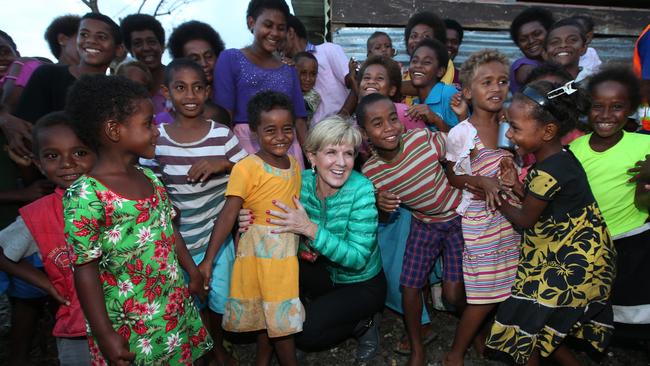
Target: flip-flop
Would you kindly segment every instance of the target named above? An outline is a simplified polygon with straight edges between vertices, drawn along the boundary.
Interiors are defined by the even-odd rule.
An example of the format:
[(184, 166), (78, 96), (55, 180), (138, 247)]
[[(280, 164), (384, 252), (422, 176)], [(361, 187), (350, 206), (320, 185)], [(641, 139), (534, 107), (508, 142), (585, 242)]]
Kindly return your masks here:
[[(393, 350), (396, 353), (403, 355), (411, 355), (411, 350), (408, 338), (405, 334), (397, 343)], [(434, 332), (432, 327), (430, 326), (426, 328), (429, 329), (425, 334), (423, 338), (423, 344), (426, 345), (430, 343), (435, 340), (438, 336), (438, 334)]]

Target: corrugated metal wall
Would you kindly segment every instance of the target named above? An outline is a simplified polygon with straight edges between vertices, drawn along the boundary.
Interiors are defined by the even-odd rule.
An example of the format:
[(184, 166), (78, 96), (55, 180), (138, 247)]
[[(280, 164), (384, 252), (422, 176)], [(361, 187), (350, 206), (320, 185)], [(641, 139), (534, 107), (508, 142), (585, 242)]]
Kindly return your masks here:
[[(333, 42), (342, 46), (348, 57), (354, 57), (359, 60), (365, 60), (367, 51), (366, 46), (367, 39), (375, 30), (384, 31), (391, 36), (394, 48), (398, 50), (396, 60), (406, 65), (409, 61), (405, 49), (403, 28), (368, 28), (347, 27), (339, 29), (333, 33)], [(455, 65), (461, 65), (471, 53), (486, 48), (494, 48), (504, 53), (513, 61), (523, 55), (511, 40), (508, 31), (466, 31), (458, 55), (455, 60)], [(598, 51), (600, 57), (603, 62), (631, 62), (634, 45), (636, 39), (631, 37), (617, 37), (613, 38), (595, 38), (591, 45)]]

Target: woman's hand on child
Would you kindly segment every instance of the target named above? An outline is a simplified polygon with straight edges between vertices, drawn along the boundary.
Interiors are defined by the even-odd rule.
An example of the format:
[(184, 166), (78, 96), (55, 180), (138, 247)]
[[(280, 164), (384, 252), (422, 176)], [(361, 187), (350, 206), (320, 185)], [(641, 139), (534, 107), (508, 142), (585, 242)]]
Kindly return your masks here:
[(310, 220), (303, 206), (300, 202), (298, 198), (294, 196), (293, 201), (297, 208), (293, 209), (279, 201), (274, 200), (272, 203), (283, 211), (270, 210), (266, 213), (279, 219), (267, 219), (267, 222), (276, 225), (280, 226), (280, 228), (272, 230), (272, 233), (284, 233), (288, 232), (302, 235), (313, 241), (317, 230), (317, 225)]
[(99, 347), (103, 356), (107, 359), (109, 365), (122, 366), (128, 366), (135, 358), (135, 352), (130, 352), (128, 341), (114, 330), (111, 329), (96, 335)]
[(254, 215), (253, 215), (251, 210), (247, 209), (240, 209), (238, 217), (239, 230), (237, 230), (241, 233), (245, 232), (249, 229), (247, 228), (254, 223)]
[(467, 102), (464, 98), (462, 93), (460, 91), (453, 95), (450, 104), (451, 108), (453, 112), (457, 115), (459, 120), (463, 120), (468, 117), (468, 113), (469, 107)]
[(382, 211), (389, 213), (391, 213), (397, 210), (401, 202), (398, 196), (388, 191), (378, 191), (376, 195), (376, 200), (378, 208)]
[(188, 176), (187, 180), (192, 183), (197, 182), (205, 182), (211, 175), (215, 174), (219, 174), (225, 172), (229, 164), (228, 160), (220, 157), (216, 158), (206, 158), (197, 162), (190, 168), (188, 172)]

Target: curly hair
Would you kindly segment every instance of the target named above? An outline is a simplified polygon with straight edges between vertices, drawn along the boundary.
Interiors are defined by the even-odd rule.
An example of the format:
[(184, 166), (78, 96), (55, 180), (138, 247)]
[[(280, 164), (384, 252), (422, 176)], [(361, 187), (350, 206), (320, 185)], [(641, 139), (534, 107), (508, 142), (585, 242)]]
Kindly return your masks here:
[(467, 60), (462, 64), (459, 75), (460, 82), (463, 88), (470, 86), (471, 82), (480, 66), (493, 62), (498, 62), (504, 65), (506, 69), (509, 69), (509, 62), (507, 56), (495, 49), (485, 49), (471, 54)]
[(44, 38), (48, 44), (50, 50), (55, 57), (59, 59), (61, 52), (61, 46), (58, 41), (58, 35), (62, 34), (70, 38), (76, 35), (81, 18), (77, 15), (68, 14), (70, 15), (66, 15), (60, 16), (54, 19), (47, 28), (44, 34)]
[(145, 87), (121, 76), (108, 76), (100, 74), (88, 74), (80, 77), (70, 88), (67, 95), (65, 110), (70, 116), (76, 133), (80, 139), (90, 147), (97, 151), (101, 144), (101, 136), (104, 125), (107, 121), (112, 120), (123, 123), (137, 111), (138, 106), (137, 102), (141, 100), (149, 100), (150, 96)]
[(590, 77), (587, 87), (588, 95), (592, 97), (597, 86), (602, 83), (609, 81), (613, 81), (619, 83), (624, 86), (627, 91), (631, 110), (636, 110), (641, 102), (641, 85), (640, 81), (631, 69), (627, 65), (619, 64), (609, 64), (605, 66), (601, 66), (600, 71)]
[(207, 80), (204, 72), (202, 68), (199, 64), (192, 60), (187, 58), (176, 58), (166, 66), (164, 76), (163, 84), (168, 87), (172, 80), (174, 72), (184, 69), (190, 69), (196, 72), (201, 82), (207, 85)]
[(104, 14), (89, 12), (82, 16), (80, 20), (80, 25), (83, 20), (87, 19), (91, 19), (96, 20), (103, 22), (109, 26), (114, 43), (117, 45), (121, 44), (123, 41), (122, 34), (120, 31), (120, 26), (112, 19)]
[(537, 21), (547, 30), (553, 25), (554, 21), (553, 14), (549, 10), (539, 7), (532, 6), (534, 7), (527, 8), (515, 17), (510, 26), (510, 35), (514, 43), (518, 45), (518, 40), (520, 29), (525, 24)]
[(415, 47), (411, 56), (411, 60), (418, 49), (422, 47), (427, 47), (434, 51), (438, 62), (438, 67), (447, 67), (449, 61), (449, 57), (447, 48), (445, 44), (441, 42), (437, 39), (422, 39)]
[(287, 95), (283, 93), (272, 91), (264, 91), (258, 93), (250, 99), (247, 106), (247, 110), (249, 126), (251, 131), (255, 131), (261, 122), (261, 116), (262, 112), (268, 112), (275, 109), (280, 109), (289, 111), (293, 122), (295, 122), (295, 117), (293, 104)]
[(186, 43), (193, 40), (202, 40), (208, 43), (212, 49), (216, 59), (225, 47), (223, 40), (217, 31), (206, 23), (194, 20), (183, 23), (174, 29), (168, 40), (168, 48), (170, 53), (173, 58), (179, 58), (184, 57), (183, 48)]
[(432, 13), (427, 11), (423, 11), (415, 14), (409, 19), (405, 28), (404, 38), (405, 44), (407, 44), (411, 34), (412, 30), (416, 25), (423, 24), (428, 26), (433, 29), (433, 34), (434, 38), (440, 41), (443, 45), (447, 43), (446, 32), (446, 27), (444, 22), (439, 17)]
[(246, 17), (252, 17), (255, 21), (259, 15), (265, 10), (277, 10), (284, 14), (285, 18), (288, 20), (290, 13), (289, 8), (284, 0), (251, 0), (248, 5), (246, 13)]
[[(580, 110), (587, 110), (586, 106), (589, 103), (583, 92), (580, 90), (572, 94), (563, 94), (551, 99), (545, 98), (549, 92), (561, 86), (544, 80), (529, 83), (521, 92), (517, 92), (513, 97), (513, 101), (517, 100), (525, 102), (532, 107), (532, 111), (531, 118), (535, 120), (542, 125), (551, 124), (555, 124), (558, 129), (558, 138), (565, 135), (576, 127), (580, 114)], [(545, 105), (543, 106), (524, 94), (527, 88), (533, 89), (538, 94), (546, 99)]]
[(372, 65), (381, 65), (386, 69), (389, 83), (389, 87), (396, 87), (396, 92), (394, 96), (390, 97), (394, 102), (398, 102), (402, 100), (401, 87), (402, 76), (399, 64), (391, 58), (383, 56), (378, 56), (374, 55), (367, 58), (365, 62), (362, 64), (358, 73), (358, 84), (360, 85), (363, 75), (368, 67)]
[(165, 41), (165, 32), (160, 22), (154, 17), (148, 14), (131, 14), (122, 19), (120, 26), (122, 33), (125, 47), (130, 51), (131, 49), (131, 33), (138, 31), (144, 31), (149, 30), (153, 32), (160, 45), (164, 47)]
[(530, 83), (538, 80), (546, 76), (554, 76), (566, 83), (574, 78), (567, 72), (565, 68), (558, 64), (551, 62), (547, 61), (533, 69), (524, 81), (523, 85), (526, 85)]

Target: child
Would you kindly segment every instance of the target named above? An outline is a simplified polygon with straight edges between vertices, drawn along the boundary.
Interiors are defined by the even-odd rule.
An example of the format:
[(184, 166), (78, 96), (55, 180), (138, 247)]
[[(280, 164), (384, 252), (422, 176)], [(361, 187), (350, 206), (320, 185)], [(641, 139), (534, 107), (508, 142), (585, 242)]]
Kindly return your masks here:
[(400, 281), (405, 323), (411, 349), (409, 365), (424, 365), (425, 355), (421, 331), (422, 291), (435, 260), (442, 251), (444, 260), (443, 295), (448, 302), (457, 306), (463, 306), (462, 253), (463, 243), (460, 218), (455, 211), (462, 194), (448, 183), (441, 161), (445, 154), (445, 140), (443, 134), (425, 129), (414, 129), (402, 135), (403, 127), (399, 120), (393, 103), (388, 97), (378, 94), (372, 94), (363, 98), (357, 108), (357, 118), (363, 134), (373, 146), (373, 154), (363, 166), (362, 171), (373, 183), (377, 191), (377, 204), (381, 214), (385, 216), (396, 210), (401, 203), (411, 210), (413, 216), (404, 256)]
[[(507, 159), (512, 160), (513, 154), (497, 147), (498, 134), (503, 105), (508, 93), (508, 74), (509, 64), (506, 57), (497, 51), (485, 49), (471, 55), (463, 65), (460, 73), (464, 98), (471, 102), (473, 114), (450, 130), (447, 141), (448, 177), (452, 185), (462, 189), (468, 184), (482, 189), (485, 193), (485, 200), (475, 198), (473, 193), (466, 190), (456, 211), (462, 216), (462, 228), (465, 245), (463, 256), (463, 273), (467, 303), (457, 328), (451, 351), (445, 356), (445, 365), (462, 365), (465, 352), (492, 310), (509, 296), (511, 287), (515, 278), (519, 252), (520, 237), (503, 215), (494, 208), (493, 200), (501, 188), (499, 181), (501, 162)], [(477, 338), (477, 352), (483, 353), (483, 339)]]
[(586, 44), (587, 48), (584, 54), (580, 56), (579, 66), (583, 69), (587, 70), (588, 74), (592, 74), (597, 72), (602, 62), (599, 57), (597, 51), (593, 48), (589, 46), (594, 37), (594, 28), (595, 26), (593, 18), (585, 14), (572, 15), (571, 18), (579, 22), (582, 26), (584, 30), (586, 38)]
[(511, 296), (500, 305), (486, 345), (511, 355), (516, 363), (539, 364), (539, 356), (552, 356), (562, 365), (575, 365), (579, 364), (563, 342), (568, 334), (585, 339), (602, 352), (613, 330), (611, 307), (608, 302), (615, 273), (615, 251), (606, 225), (590, 190), (586, 175), (576, 158), (562, 147), (560, 138), (574, 127), (578, 116), (575, 105), (579, 103), (575, 94), (547, 95), (558, 86), (541, 80), (531, 84), (515, 95), (508, 111), (511, 126), (506, 135), (518, 146), (519, 153), (534, 153), (537, 162), (528, 173), (524, 186), (515, 179), (516, 171), (512, 165), (502, 164), (502, 178), (513, 184), (512, 191), (524, 200), (521, 208), (514, 207), (502, 198), (499, 209), (513, 224), (525, 230), (517, 273)]
[[(149, 169), (136, 167), (132, 164), (140, 157), (153, 159), (158, 131), (152, 124), (153, 108), (146, 88), (122, 77), (93, 75), (81, 77), (70, 89), (66, 106), (78, 135), (87, 145), (95, 147), (98, 157), (93, 169), (69, 187), (63, 198), (63, 211), (65, 219), (65, 233), (72, 256), (76, 290), (89, 327), (89, 340), (92, 362), (122, 364), (128, 362), (139, 364), (161, 363), (166, 364), (190, 364), (210, 349), (212, 344), (189, 292), (204, 297), (203, 281), (181, 237), (172, 225), (173, 209), (163, 185)], [(179, 261), (190, 276), (189, 290), (184, 282)]]
[[(208, 96), (208, 87), (206, 78), (199, 65), (188, 59), (179, 58), (172, 61), (166, 68), (166, 75), (162, 91), (171, 102), (176, 112), (173, 123), (158, 126), (159, 134), (156, 144), (156, 151), (154, 160), (141, 160), (142, 165), (150, 166), (164, 183), (174, 207), (180, 211), (180, 219), (179, 230), (195, 263), (199, 264), (204, 257), (211, 231), (211, 223), (216, 220), (224, 202), (224, 194), (230, 171), (234, 164), (246, 156), (237, 139), (227, 127), (211, 120), (206, 120), (203, 116), (203, 108)], [(232, 238), (228, 237), (221, 250), (216, 257), (213, 272), (219, 274), (212, 277), (204, 319), (209, 317), (210, 330), (215, 344), (213, 351), (219, 363), (232, 360), (222, 345), (223, 339), (221, 325), (226, 300), (229, 290), (231, 270), (235, 255)]]
[(624, 132), (623, 128), (627, 122), (627, 118), (640, 104), (640, 83), (632, 71), (619, 65), (611, 65), (591, 77), (588, 86), (591, 102), (589, 122), (595, 132), (579, 138), (570, 144), (571, 149), (584, 168), (592, 191), (610, 230), (617, 252), (617, 276), (612, 289), (612, 300), (616, 333), (629, 338), (639, 338), (650, 341), (650, 325), (642, 309), (650, 307), (650, 280), (648, 262), (650, 258), (650, 225), (647, 221), (648, 217), (648, 206), (634, 203), (643, 193), (642, 182), (630, 182), (627, 170), (644, 160), (650, 151), (650, 135)]
[(381, 31), (377, 31), (370, 35), (367, 41), (367, 57), (376, 56), (383, 56), (389, 58), (393, 57), (398, 53), (393, 47), (392, 40), (388, 34)]
[(294, 109), (288, 97), (282, 93), (269, 91), (256, 94), (248, 103), (248, 119), (251, 129), (258, 138), (260, 150), (237, 163), (233, 168), (226, 190), (226, 200), (219, 218), (215, 223), (205, 257), (198, 267), (207, 281), (213, 276), (212, 270), (215, 257), (232, 228), (241, 208), (250, 208), (255, 218), (263, 218), (248, 228), (239, 241), (231, 281), (230, 295), (226, 303), (223, 324), (224, 330), (240, 332), (258, 331), (256, 364), (269, 364), (274, 348), (281, 365), (297, 365), (293, 335), (301, 331), (305, 316), (303, 307), (298, 297), (298, 236), (290, 233), (275, 234), (271, 232), (276, 226), (269, 224), (269, 211), (274, 209), (273, 202), (294, 202), (293, 197), (299, 197), (301, 184), (300, 168), (295, 159), (287, 155), (294, 137)]
[[(464, 35), (464, 29), (460, 23), (453, 19), (445, 19), (447, 41), (446, 45), (448, 49), (449, 57), (452, 62), (458, 54), (460, 46), (462, 43)], [(460, 72), (456, 69), (454, 72), (452, 85), (458, 89), (461, 89), (460, 80)]]
[[(43, 289), (65, 305), (58, 308), (53, 333), (57, 340), (58, 359), (62, 365), (85, 365), (90, 363), (90, 356), (87, 339), (78, 339), (86, 335), (85, 323), (75, 289), (63, 232), (64, 225), (61, 200), (65, 189), (78, 177), (89, 172), (95, 161), (95, 153), (78, 139), (67, 116), (62, 112), (53, 112), (43, 117), (36, 123), (33, 132), (35, 163), (46, 177), (57, 185), (56, 191), (20, 209), (20, 215), (15, 222), (0, 233), (0, 246), (5, 254), (0, 254), (0, 270), (5, 271)], [(31, 255), (39, 252), (44, 265), (45, 274), (23, 260)]]
[(554, 23), (549, 29), (544, 48), (545, 55), (548, 61), (561, 65), (577, 82), (589, 76), (590, 71), (579, 67), (579, 60), (581, 55), (585, 52), (586, 46), (586, 37), (582, 27), (575, 19), (567, 18)]
[(118, 65), (115, 75), (122, 76), (135, 82), (143, 86), (149, 90), (152, 86), (153, 81), (151, 73), (144, 63), (136, 60), (132, 60), (130, 61), (124, 62)]
[(315, 56), (309, 52), (299, 52), (293, 58), (300, 82), (301, 90), (303, 94), (304, 101), (307, 112), (307, 129), (310, 125), (314, 114), (321, 102), (321, 98), (314, 88), (318, 73), (318, 62)]
[(451, 107), (451, 98), (458, 92), (454, 87), (440, 82), (440, 78), (444, 75), (449, 58), (446, 47), (443, 43), (433, 39), (423, 39), (416, 47), (412, 55), (409, 68), (412, 83), (419, 95), (414, 101), (414, 105), (408, 109), (406, 115), (413, 119), (419, 119), (425, 122), (432, 131), (437, 130), (445, 132), (458, 123), (458, 118)]

